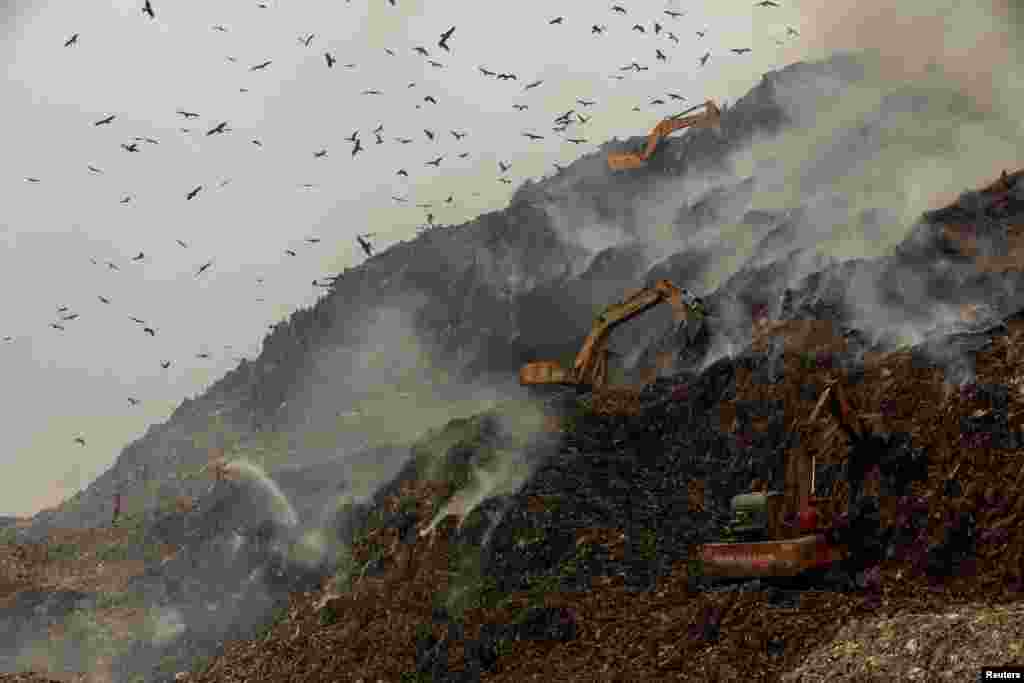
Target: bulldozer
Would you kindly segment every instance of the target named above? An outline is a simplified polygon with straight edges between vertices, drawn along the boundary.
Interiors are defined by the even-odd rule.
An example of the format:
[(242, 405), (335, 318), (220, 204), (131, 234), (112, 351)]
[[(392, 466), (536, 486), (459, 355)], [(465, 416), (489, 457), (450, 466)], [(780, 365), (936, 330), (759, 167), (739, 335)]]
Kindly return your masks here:
[(606, 387), (608, 380), (608, 366), (609, 350), (607, 346), (608, 337), (614, 328), (663, 302), (668, 302), (673, 310), (673, 316), (677, 325), (687, 321), (688, 308), (684, 291), (665, 279), (656, 281), (652, 287), (639, 290), (626, 297), (623, 301), (607, 307), (596, 319), (593, 326), (571, 368), (566, 368), (556, 361), (536, 361), (526, 364), (520, 369), (519, 382), (523, 386), (542, 385), (568, 385), (586, 389), (599, 390)]
[[(721, 111), (714, 101), (709, 100), (663, 120), (654, 127), (647, 137), (646, 143), (636, 150), (631, 152), (608, 153), (607, 161), (609, 168), (614, 171), (620, 171), (640, 168), (644, 166), (656, 151), (661, 140), (674, 131), (690, 127), (712, 128), (720, 132), (720, 119)], [(704, 112), (688, 116), (683, 116), (702, 107), (706, 108)]]
[[(848, 547), (829, 542), (820, 523), (818, 510), (832, 502), (830, 498), (814, 496), (815, 458), (811, 457), (787, 457), (785, 464), (784, 491), (753, 491), (734, 496), (731, 501), (732, 518), (727, 528), (728, 541), (705, 544), (698, 549), (701, 575), (709, 579), (787, 579), (824, 570), (849, 557)], [(850, 425), (850, 411), (837, 380), (828, 383), (805, 424), (813, 423), (824, 404), (828, 402), (834, 416), (843, 425)], [(786, 524), (787, 518), (795, 518), (795, 523)]]

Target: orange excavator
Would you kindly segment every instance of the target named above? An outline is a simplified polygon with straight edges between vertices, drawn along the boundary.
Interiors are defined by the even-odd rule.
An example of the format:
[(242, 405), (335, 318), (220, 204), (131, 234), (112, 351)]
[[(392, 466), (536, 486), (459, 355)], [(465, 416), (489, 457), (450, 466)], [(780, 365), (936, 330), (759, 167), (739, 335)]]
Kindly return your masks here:
[[(628, 170), (643, 167), (655, 152), (661, 140), (676, 130), (692, 127), (709, 128), (720, 130), (720, 108), (710, 99), (705, 102), (673, 116), (665, 119), (655, 126), (649, 134), (645, 145), (641, 146), (638, 150), (631, 152), (610, 153), (607, 158), (608, 167), (614, 171)], [(684, 115), (702, 107), (707, 108), (704, 112), (689, 116)]]
[[(784, 491), (757, 491), (734, 496), (731, 502), (733, 517), (728, 529), (729, 542), (704, 544), (698, 551), (700, 573), (707, 578), (730, 579), (794, 577), (809, 572), (826, 569), (849, 556), (847, 547), (830, 543), (819, 523), (818, 508), (829, 503), (832, 499), (813, 496), (815, 463), (812, 457), (787, 457)], [(823, 405), (828, 401), (833, 414), (842, 424), (850, 424), (850, 409), (839, 384), (834, 380), (827, 385), (806, 423), (813, 423)], [(784, 524), (786, 517), (795, 517), (795, 525)]]
[(572, 385), (594, 389), (601, 389), (607, 384), (608, 372), (608, 358), (607, 339), (612, 330), (620, 324), (637, 316), (663, 302), (670, 303), (677, 324), (686, 320), (688, 308), (684, 291), (668, 280), (659, 280), (651, 287), (634, 292), (623, 301), (609, 306), (596, 319), (592, 329), (575, 359), (573, 366), (567, 369), (556, 361), (537, 361), (526, 364), (520, 369), (519, 380), (521, 385), (542, 385), (549, 384)]

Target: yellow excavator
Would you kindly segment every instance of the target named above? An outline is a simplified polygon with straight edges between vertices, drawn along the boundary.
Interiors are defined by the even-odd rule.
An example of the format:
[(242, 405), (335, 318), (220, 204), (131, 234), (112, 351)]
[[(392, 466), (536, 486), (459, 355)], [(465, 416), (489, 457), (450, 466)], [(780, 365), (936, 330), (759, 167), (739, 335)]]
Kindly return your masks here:
[[(655, 152), (661, 140), (674, 131), (689, 127), (711, 128), (720, 131), (720, 108), (710, 99), (705, 102), (673, 116), (665, 119), (655, 126), (649, 134), (645, 145), (641, 146), (638, 150), (631, 152), (610, 153), (607, 158), (608, 167), (614, 171), (642, 168)], [(684, 115), (702, 107), (707, 108), (704, 112), (689, 116)]]
[(572, 368), (566, 368), (554, 361), (536, 361), (526, 364), (520, 369), (519, 378), (520, 385), (544, 385), (551, 384), (580, 386), (597, 390), (606, 386), (608, 377), (608, 356), (607, 339), (612, 330), (620, 324), (643, 313), (662, 302), (667, 302), (671, 305), (677, 325), (687, 319), (688, 308), (684, 291), (668, 280), (658, 280), (653, 287), (642, 289), (631, 294), (623, 301), (609, 306), (596, 319), (592, 329), (576, 357)]

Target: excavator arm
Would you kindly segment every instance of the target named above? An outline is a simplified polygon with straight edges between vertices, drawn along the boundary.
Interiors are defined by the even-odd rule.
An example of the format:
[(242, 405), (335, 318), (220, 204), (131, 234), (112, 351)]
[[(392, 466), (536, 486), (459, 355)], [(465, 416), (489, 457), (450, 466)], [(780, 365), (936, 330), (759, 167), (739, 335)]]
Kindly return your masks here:
[[(607, 159), (609, 167), (613, 170), (622, 170), (638, 168), (644, 165), (655, 152), (662, 139), (677, 130), (692, 127), (718, 127), (720, 120), (721, 111), (711, 99), (706, 102), (678, 115), (665, 119), (655, 126), (648, 136), (646, 144), (641, 150), (636, 152), (616, 153), (609, 154)], [(705, 112), (690, 116), (681, 115), (700, 107), (706, 107)]]
[(524, 385), (549, 384), (579, 385), (600, 388), (607, 384), (608, 366), (608, 351), (606, 347), (608, 336), (614, 328), (664, 301), (670, 303), (677, 322), (684, 320), (687, 314), (682, 291), (668, 280), (659, 280), (653, 287), (640, 290), (627, 297), (624, 301), (609, 306), (597, 317), (591, 330), (576, 357), (572, 368), (566, 369), (553, 361), (539, 361), (525, 365), (520, 371), (520, 383)]

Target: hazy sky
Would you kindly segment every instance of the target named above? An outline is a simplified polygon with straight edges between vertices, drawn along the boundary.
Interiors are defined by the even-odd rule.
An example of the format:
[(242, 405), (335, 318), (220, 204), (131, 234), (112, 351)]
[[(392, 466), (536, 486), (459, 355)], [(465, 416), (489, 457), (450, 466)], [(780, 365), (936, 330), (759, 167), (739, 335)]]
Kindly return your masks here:
[[(184, 397), (196, 395), (245, 356), (254, 357), (267, 326), (323, 293), (310, 282), (361, 261), (354, 234), (374, 230), (377, 249), (414, 236), (429, 209), (440, 223), (457, 223), (503, 206), (522, 179), (548, 174), (611, 138), (642, 135), (663, 117), (709, 98), (731, 102), (745, 94), (765, 73), (796, 61), (819, 59), (837, 49), (877, 47), (909, 76), (934, 59), (962, 76), (965, 89), (997, 106), (1017, 71), (991, 69), (993, 63), (1018, 64), (1001, 6), (945, 12), (934, 3), (837, 2), (777, 0), (782, 7), (757, 7), (749, 0), (707, 3), (619, 0), (624, 16), (606, 4), (579, 0), (556, 3), (435, 0), (292, 2), (153, 0), (155, 21), (144, 15), (137, 0), (25, 2), (0, 10), (0, 53), (6, 66), (0, 88), (4, 125), (0, 130), (0, 282), (4, 291), (0, 349), (0, 411), (6, 431), (0, 485), (0, 514), (31, 514), (72, 494), (112, 464), (122, 447), (168, 416)], [(551, 130), (553, 118), (571, 108), (594, 118), (559, 135)], [(485, 77), (477, 67), (519, 75), (514, 82)], [(353, 158), (347, 136), (357, 129), (365, 151)], [(511, 185), (499, 183), (498, 159), (511, 163)], [(454, 25), (449, 54), (437, 46), (439, 34)], [(132, 154), (121, 148), (135, 137), (151, 137)], [(633, 60), (650, 68), (640, 73), (619, 71)], [(222, 120), (230, 127), (224, 135), (204, 134)], [(129, 316), (140, 318), (157, 333), (150, 337)], [(373, 129), (382, 124), (384, 144), (376, 145)], [(198, 279), (195, 270), (211, 259), (214, 265)], [(204, 188), (192, 202), (184, 196), (199, 184)], [(543, 134), (543, 141), (529, 142), (523, 131)], [(571, 145), (564, 137), (585, 137), (589, 144)], [(593, 23), (608, 27), (604, 35), (591, 34)], [(178, 108), (201, 115), (186, 122)], [(667, 98), (669, 91), (686, 97), (684, 104)], [(708, 50), (713, 54), (704, 68), (697, 61)], [(444, 154), (439, 169), (424, 163)], [(325, 50), (338, 60), (329, 70)], [(738, 57), (729, 48), (753, 48)], [(298, 39), (315, 33), (308, 48)], [(92, 125), (113, 114), (111, 125)], [(657, 96), (670, 104), (648, 105)], [(77, 32), (77, 45), (63, 46)]]

